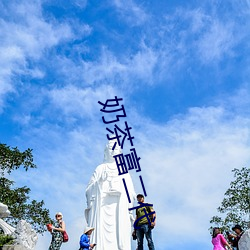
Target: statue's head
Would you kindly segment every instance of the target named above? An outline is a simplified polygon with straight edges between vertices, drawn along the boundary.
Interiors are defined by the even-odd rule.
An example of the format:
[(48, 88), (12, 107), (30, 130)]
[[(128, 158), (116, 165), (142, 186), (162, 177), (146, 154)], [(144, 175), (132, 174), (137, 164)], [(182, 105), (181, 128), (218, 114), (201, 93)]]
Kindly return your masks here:
[(8, 206), (0, 202), (0, 218), (4, 218), (9, 216), (10, 215), (10, 211), (8, 210)]
[[(115, 161), (116, 160), (112, 157), (114, 156), (122, 153), (122, 149), (121, 148), (118, 144), (118, 141), (115, 139), (111, 140), (109, 140), (105, 147), (104, 154), (104, 162), (107, 163), (111, 163)], [(115, 147), (113, 151), (112, 149), (113, 147), (116, 142), (116, 146)]]

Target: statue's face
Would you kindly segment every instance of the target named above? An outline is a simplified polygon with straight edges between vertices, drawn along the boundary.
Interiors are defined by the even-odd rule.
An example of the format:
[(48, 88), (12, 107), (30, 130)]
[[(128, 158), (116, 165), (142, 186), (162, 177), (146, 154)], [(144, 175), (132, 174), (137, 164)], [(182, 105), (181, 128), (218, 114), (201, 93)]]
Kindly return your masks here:
[[(113, 155), (114, 156), (122, 153), (122, 151), (119, 145), (118, 144), (117, 140), (109, 140), (108, 144), (106, 145), (105, 152), (105, 161), (112, 162), (114, 161)], [(114, 149), (113, 151), (112, 149), (114, 145), (116, 141), (116, 145)]]
[[(121, 153), (121, 149), (116, 140), (112, 140), (110, 141), (109, 142), (108, 146), (108, 150), (110, 154), (111, 156), (112, 154), (112, 158), (114, 155), (117, 155)], [(113, 146), (114, 146), (115, 142), (117, 142), (115, 147), (114, 150), (112, 150)]]

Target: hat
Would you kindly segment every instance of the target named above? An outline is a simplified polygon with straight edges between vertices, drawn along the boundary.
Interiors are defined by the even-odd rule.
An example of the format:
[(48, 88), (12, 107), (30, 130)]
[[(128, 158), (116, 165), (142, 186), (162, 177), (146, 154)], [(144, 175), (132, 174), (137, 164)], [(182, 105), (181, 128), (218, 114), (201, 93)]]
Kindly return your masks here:
[(232, 228), (233, 232), (235, 229), (240, 229), (238, 230), (243, 231), (240, 225), (236, 225)]
[(84, 235), (85, 234), (90, 231), (93, 231), (95, 229), (92, 227), (86, 227), (84, 231)]
[(57, 212), (55, 215), (55, 216), (59, 215), (63, 217), (63, 214), (61, 212)]

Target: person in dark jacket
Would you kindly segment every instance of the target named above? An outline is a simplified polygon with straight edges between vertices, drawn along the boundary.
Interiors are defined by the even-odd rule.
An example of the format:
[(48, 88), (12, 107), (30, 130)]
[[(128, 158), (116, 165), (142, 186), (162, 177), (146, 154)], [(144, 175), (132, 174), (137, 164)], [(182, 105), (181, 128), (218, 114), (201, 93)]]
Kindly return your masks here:
[(86, 229), (85, 229), (83, 234), (80, 238), (80, 249), (78, 250), (92, 250), (95, 246), (97, 244), (90, 244), (90, 236), (92, 232), (95, 229), (91, 227), (86, 227)]
[(231, 229), (236, 233), (235, 235), (233, 234), (230, 235), (233, 236), (234, 240), (235, 249), (239, 250), (239, 248), (238, 243), (240, 239), (244, 232), (241, 226), (240, 225), (236, 225)]

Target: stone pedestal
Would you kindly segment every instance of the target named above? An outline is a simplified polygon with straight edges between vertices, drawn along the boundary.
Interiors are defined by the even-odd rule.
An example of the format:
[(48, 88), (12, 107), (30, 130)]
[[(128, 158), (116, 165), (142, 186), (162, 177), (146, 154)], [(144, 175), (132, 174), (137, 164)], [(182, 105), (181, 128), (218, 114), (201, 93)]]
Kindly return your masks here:
[(26, 250), (25, 247), (24, 247), (20, 245), (6, 245), (2, 247), (2, 250)]

